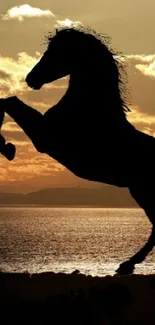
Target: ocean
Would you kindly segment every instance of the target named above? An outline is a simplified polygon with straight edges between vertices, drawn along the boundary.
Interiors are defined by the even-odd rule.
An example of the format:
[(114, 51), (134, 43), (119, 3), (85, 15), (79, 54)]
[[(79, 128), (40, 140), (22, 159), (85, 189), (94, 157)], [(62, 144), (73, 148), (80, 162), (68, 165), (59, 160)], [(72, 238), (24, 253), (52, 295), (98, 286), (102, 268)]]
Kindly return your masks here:
[[(38, 273), (48, 271), (70, 273), (77, 269), (82, 273), (97, 276), (113, 275), (119, 264), (130, 257), (139, 250), (146, 241), (151, 230), (151, 226), (143, 210), (139, 209), (81, 208), (25, 207), (0, 207), (0, 271), (15, 272), (23, 272)], [(142, 264), (136, 266), (135, 274), (148, 274), (155, 273), (155, 250), (153, 250)]]

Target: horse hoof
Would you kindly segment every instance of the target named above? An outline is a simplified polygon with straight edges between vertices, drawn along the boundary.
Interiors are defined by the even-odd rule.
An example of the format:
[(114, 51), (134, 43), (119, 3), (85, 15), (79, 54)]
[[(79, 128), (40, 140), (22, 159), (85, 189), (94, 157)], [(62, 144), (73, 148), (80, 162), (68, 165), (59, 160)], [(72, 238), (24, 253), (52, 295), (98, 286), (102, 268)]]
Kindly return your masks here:
[(135, 268), (133, 264), (129, 261), (125, 261), (127, 262), (123, 262), (116, 271), (119, 275), (129, 275), (133, 274)]
[(9, 161), (13, 160), (15, 156), (16, 150), (15, 146), (11, 143), (7, 143), (5, 146), (5, 156)]

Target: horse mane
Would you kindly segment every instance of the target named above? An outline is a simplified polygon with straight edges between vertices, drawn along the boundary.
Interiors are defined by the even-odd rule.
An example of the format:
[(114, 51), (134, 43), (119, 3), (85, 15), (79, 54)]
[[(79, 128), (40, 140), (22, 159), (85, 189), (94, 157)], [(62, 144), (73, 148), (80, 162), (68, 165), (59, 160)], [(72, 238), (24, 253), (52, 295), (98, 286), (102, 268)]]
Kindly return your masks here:
[(76, 37), (79, 33), (83, 35), (91, 37), (91, 41), (94, 40), (98, 41), (100, 46), (100, 52), (101, 50), (104, 58), (105, 53), (108, 53), (108, 57), (110, 57), (108, 68), (112, 71), (111, 78), (111, 79), (114, 78), (117, 83), (117, 86), (115, 82), (115, 92), (117, 91), (118, 96), (119, 100), (119, 110), (123, 112), (126, 116), (126, 113), (131, 111), (127, 105), (126, 102), (128, 98), (129, 93), (126, 86), (127, 82), (127, 74), (125, 70), (125, 64), (126, 60), (124, 55), (120, 52), (117, 51), (112, 48), (111, 43), (111, 38), (107, 35), (97, 31), (88, 26), (83, 26), (82, 24), (80, 25), (73, 25), (69, 27), (66, 27), (62, 26), (53, 31), (48, 33), (45, 37), (46, 41), (46, 43), (49, 46), (53, 39), (56, 35), (60, 35), (62, 33), (66, 33), (70, 32), (70, 33), (75, 41), (75, 35)]

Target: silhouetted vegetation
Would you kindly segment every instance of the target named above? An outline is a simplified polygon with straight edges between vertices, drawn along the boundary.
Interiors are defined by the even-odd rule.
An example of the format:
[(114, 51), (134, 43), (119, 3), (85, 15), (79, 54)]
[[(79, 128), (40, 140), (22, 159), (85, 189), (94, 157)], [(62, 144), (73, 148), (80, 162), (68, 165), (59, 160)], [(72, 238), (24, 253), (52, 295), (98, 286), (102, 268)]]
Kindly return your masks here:
[(83, 275), (77, 272), (70, 274), (56, 273), (28, 274), (13, 274), (1, 273), (0, 276), (0, 324), (8, 325), (17, 324), (31, 325), (32, 324), (51, 324), (55, 325), (60, 324), (91, 325), (114, 325), (151, 325), (155, 323), (154, 305), (155, 291), (150, 287), (150, 283), (155, 280), (154, 276), (117, 276), (113, 277), (109, 276), (102, 278)]

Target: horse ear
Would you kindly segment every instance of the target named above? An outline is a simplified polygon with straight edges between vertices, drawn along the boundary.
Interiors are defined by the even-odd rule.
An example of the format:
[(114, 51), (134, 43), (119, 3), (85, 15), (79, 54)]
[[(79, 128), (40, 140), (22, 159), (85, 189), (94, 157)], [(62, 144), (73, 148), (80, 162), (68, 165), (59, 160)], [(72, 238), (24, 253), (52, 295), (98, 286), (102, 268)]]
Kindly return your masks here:
[(56, 34), (58, 34), (58, 29), (56, 27)]

